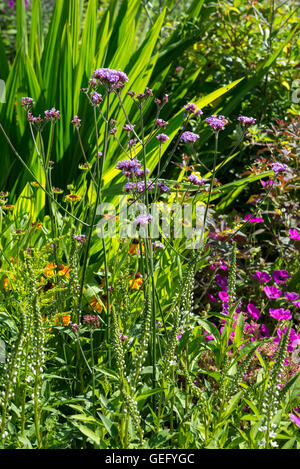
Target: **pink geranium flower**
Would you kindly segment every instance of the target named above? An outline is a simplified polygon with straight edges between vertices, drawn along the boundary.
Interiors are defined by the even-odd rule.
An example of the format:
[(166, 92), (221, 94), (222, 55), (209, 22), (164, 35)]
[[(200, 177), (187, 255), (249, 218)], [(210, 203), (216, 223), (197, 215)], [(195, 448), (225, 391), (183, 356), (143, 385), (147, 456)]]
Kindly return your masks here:
[(292, 314), (291, 316), (290, 310), (285, 310), (282, 308), (276, 309), (270, 308), (269, 311), (270, 316), (277, 320), (288, 320), (292, 319)]
[(265, 286), (264, 289), (264, 291), (266, 295), (269, 299), (276, 299), (280, 297), (282, 293), (283, 292), (276, 287), (274, 286)]
[(244, 218), (245, 221), (251, 223), (264, 223), (264, 220), (262, 218), (258, 217), (254, 217), (253, 215), (249, 214), (247, 214)]
[(259, 310), (254, 303), (250, 302), (247, 306), (247, 310), (250, 316), (256, 320), (258, 320), (260, 317), (260, 312)]
[(299, 242), (300, 238), (300, 233), (295, 229), (289, 229), (290, 240), (291, 239), (298, 240)]

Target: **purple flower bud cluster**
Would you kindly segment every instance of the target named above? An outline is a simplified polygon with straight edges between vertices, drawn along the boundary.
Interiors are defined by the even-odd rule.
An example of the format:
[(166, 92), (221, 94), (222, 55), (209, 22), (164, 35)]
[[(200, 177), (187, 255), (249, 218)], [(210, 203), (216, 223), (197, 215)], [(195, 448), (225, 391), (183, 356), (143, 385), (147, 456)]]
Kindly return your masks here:
[(167, 122), (162, 119), (157, 119), (156, 122), (155, 122), (158, 127), (166, 129), (165, 128), (167, 127), (168, 123), (169, 122)]
[(54, 107), (50, 110), (46, 110), (44, 113), (46, 122), (47, 121), (55, 121), (61, 118), (61, 116), (60, 111), (56, 110)]
[(189, 131), (184, 131), (179, 139), (185, 143), (189, 142), (193, 143), (197, 141), (199, 139), (199, 135)]
[(242, 123), (243, 126), (247, 126), (254, 125), (256, 121), (256, 119), (252, 117), (243, 116), (239, 116), (237, 120), (241, 123)]
[(225, 125), (229, 122), (228, 121), (223, 115), (213, 115), (205, 119), (206, 123), (215, 131), (223, 130), (225, 129)]
[(188, 103), (188, 104), (184, 106), (185, 112), (186, 115), (190, 115), (194, 114), (195, 116), (199, 116), (203, 114), (203, 111), (197, 107), (194, 103)]
[(100, 105), (103, 100), (103, 98), (101, 94), (95, 91), (91, 93), (92, 104), (93, 103), (95, 105)]
[(95, 327), (100, 327), (100, 321), (97, 315), (85, 315), (83, 318), (83, 322), (92, 327), (97, 328)]
[[(145, 190), (145, 181), (143, 180), (136, 183), (132, 182), (128, 182), (125, 186), (124, 188), (125, 192), (130, 193), (135, 192), (139, 193), (143, 193)], [(149, 180), (147, 182), (147, 189), (149, 190), (153, 190), (155, 187), (154, 183)]]
[(80, 120), (76, 114), (71, 122), (76, 128), (79, 128), (81, 125), (81, 118)]
[(123, 87), (129, 79), (125, 73), (120, 70), (116, 70), (107, 68), (100, 68), (95, 70), (92, 76), (92, 80), (95, 80), (94, 85), (102, 85), (106, 87), (109, 91), (113, 90), (117, 90)]
[(136, 125), (129, 124), (125, 124), (127, 125), (123, 125), (122, 127), (124, 131), (129, 132), (133, 131), (135, 126)]
[(158, 181), (156, 184), (156, 185), (159, 189), (161, 193), (165, 193), (169, 191), (170, 189), (170, 187), (163, 181)]
[(156, 241), (152, 243), (154, 249), (157, 250), (155, 249), (160, 249), (160, 250), (164, 249), (164, 245), (159, 241)]
[(152, 219), (152, 215), (142, 214), (133, 220), (133, 222), (136, 226), (140, 226), (145, 227), (149, 224)]
[(275, 174), (286, 171), (290, 171), (291, 170), (289, 166), (283, 163), (277, 162), (270, 164), (272, 170), (276, 173)]
[(206, 180), (207, 179), (200, 178), (195, 174), (190, 174), (192, 175), (188, 176), (188, 180), (193, 184), (198, 185), (204, 185), (204, 183)]
[(169, 141), (169, 137), (165, 134), (163, 133), (156, 136), (156, 137), (158, 141), (162, 144), (166, 142), (168, 139)]
[(128, 178), (133, 175), (135, 175), (138, 170), (140, 170), (141, 166), (141, 162), (136, 159), (131, 159), (133, 160), (127, 159), (129, 160), (123, 160), (118, 162), (116, 166), (116, 169), (118, 169), (122, 171), (123, 175), (124, 175)]
[(75, 235), (74, 238), (76, 241), (82, 244), (86, 241), (86, 236), (84, 235)]
[(137, 144), (137, 140), (135, 139), (130, 139), (127, 145), (129, 148), (132, 148), (136, 146)]
[(31, 108), (35, 103), (31, 97), (22, 97), (21, 100), (21, 105), (27, 109), (27, 110)]

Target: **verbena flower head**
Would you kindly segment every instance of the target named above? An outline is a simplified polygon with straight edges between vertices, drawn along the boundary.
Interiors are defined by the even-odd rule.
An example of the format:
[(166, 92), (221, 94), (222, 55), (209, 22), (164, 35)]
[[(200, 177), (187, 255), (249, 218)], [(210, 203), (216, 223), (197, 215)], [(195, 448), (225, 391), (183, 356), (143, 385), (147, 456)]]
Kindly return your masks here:
[(283, 292), (276, 287), (274, 286), (265, 286), (264, 289), (264, 291), (266, 295), (269, 299), (276, 299), (280, 297), (281, 297), (282, 293)]
[(29, 122), (37, 126), (37, 127), (41, 127), (44, 122), (44, 119), (40, 116), (42, 115), (34, 116), (30, 113), (28, 113), (28, 122)]
[(156, 185), (159, 189), (161, 193), (165, 193), (169, 191), (170, 189), (170, 187), (163, 181), (158, 181), (156, 184)]
[(145, 227), (149, 224), (152, 219), (152, 216), (147, 214), (142, 214), (137, 217), (137, 218), (133, 220), (133, 222), (136, 226), (140, 226)]
[(126, 160), (123, 160), (118, 162), (115, 168), (121, 170), (123, 174), (127, 177), (129, 177), (141, 168), (141, 162), (136, 159), (131, 160), (130, 159)]
[(122, 129), (127, 132), (130, 132), (134, 130), (135, 125), (130, 124), (126, 124), (122, 126)]
[(156, 137), (157, 139), (161, 144), (167, 142), (165, 141), (169, 140), (169, 137), (165, 134), (162, 133), (162, 134), (157, 135)]
[(247, 126), (254, 125), (256, 121), (256, 119), (252, 117), (243, 116), (239, 116), (237, 120), (241, 123), (243, 124), (241, 125)]
[(88, 325), (93, 328), (100, 327), (100, 321), (97, 315), (85, 315), (83, 318), (83, 322), (87, 324)]
[(86, 236), (84, 235), (75, 235), (74, 238), (76, 241), (82, 244), (83, 243), (86, 241)]
[(162, 119), (157, 119), (155, 123), (157, 123), (155, 124), (161, 128), (165, 128), (164, 129), (167, 127), (168, 123), (169, 122), (167, 122)]
[(92, 80), (96, 80), (97, 84), (102, 85), (106, 87), (108, 91), (117, 90), (123, 86), (129, 79), (125, 73), (120, 70), (116, 70), (107, 68), (100, 68), (95, 70), (92, 76)]
[(21, 100), (21, 104), (23, 108), (24, 106), (27, 110), (31, 108), (35, 103), (33, 100), (33, 98), (29, 97), (22, 97)]
[(291, 277), (288, 272), (287, 270), (277, 270), (273, 272), (273, 278), (275, 282), (275, 283), (279, 284), (287, 281)]
[(195, 174), (190, 174), (192, 175), (188, 176), (188, 180), (191, 181), (189, 182), (195, 185), (204, 185), (204, 181), (205, 183), (206, 179), (204, 179), (200, 177), (199, 177)]
[(200, 138), (199, 135), (189, 131), (184, 131), (179, 139), (185, 143), (189, 142), (193, 143), (197, 141)]
[(273, 170), (275, 174), (286, 171), (290, 171), (291, 170), (289, 166), (283, 163), (277, 162), (270, 164), (271, 169)]
[[(145, 190), (145, 181), (143, 180), (136, 183), (134, 182), (128, 182), (125, 186), (124, 188), (125, 192), (130, 193), (136, 192), (139, 193), (143, 193)], [(155, 187), (154, 183), (149, 180), (147, 182), (147, 190), (153, 190)]]
[(159, 241), (156, 241), (152, 243), (154, 249), (157, 250), (155, 249), (160, 249), (160, 250), (164, 249), (164, 245)]
[(103, 98), (101, 94), (95, 91), (94, 90), (91, 94), (92, 103), (95, 105), (99, 105), (103, 100)]
[(300, 241), (300, 234), (297, 229), (289, 229), (289, 235), (290, 239), (292, 239)]
[(292, 316), (290, 310), (285, 310), (282, 308), (276, 309), (270, 308), (269, 311), (270, 316), (277, 320), (288, 320), (292, 319)]
[(225, 129), (225, 125), (229, 122), (228, 121), (223, 115), (213, 115), (205, 119), (206, 123), (215, 131), (223, 130)]
[(50, 110), (46, 110), (44, 113), (46, 122), (47, 121), (55, 121), (61, 118), (61, 116), (60, 111), (56, 110), (54, 107)]
[(195, 114), (195, 116), (199, 116), (203, 114), (203, 111), (197, 107), (194, 103), (188, 103), (188, 104), (184, 106), (185, 112), (185, 114), (190, 115)]
[(79, 128), (81, 125), (81, 121), (76, 114), (71, 122), (76, 128)]

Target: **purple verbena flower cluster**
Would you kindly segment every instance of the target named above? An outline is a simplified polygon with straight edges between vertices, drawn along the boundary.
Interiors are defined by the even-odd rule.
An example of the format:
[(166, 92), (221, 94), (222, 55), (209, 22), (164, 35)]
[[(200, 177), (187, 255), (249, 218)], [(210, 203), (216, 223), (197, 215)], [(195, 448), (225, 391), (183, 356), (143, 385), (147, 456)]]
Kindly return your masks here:
[(225, 125), (229, 122), (228, 121), (223, 115), (213, 115), (205, 119), (206, 123), (215, 131), (223, 130), (225, 129)]

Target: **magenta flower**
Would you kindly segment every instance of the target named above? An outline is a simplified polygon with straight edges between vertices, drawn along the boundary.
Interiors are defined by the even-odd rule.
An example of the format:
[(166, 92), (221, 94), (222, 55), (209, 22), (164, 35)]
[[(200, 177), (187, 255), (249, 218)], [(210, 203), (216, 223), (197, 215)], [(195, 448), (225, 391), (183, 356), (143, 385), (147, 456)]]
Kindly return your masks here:
[(228, 291), (223, 290), (225, 291), (220, 291), (218, 294), (218, 295), (222, 302), (228, 302), (229, 298), (227, 292)]
[(288, 320), (292, 319), (292, 316), (289, 310), (284, 310), (283, 308), (275, 309), (270, 308), (269, 311), (270, 316), (277, 320)]
[(243, 116), (239, 116), (237, 120), (243, 124), (241, 125), (247, 126), (254, 125), (256, 121), (256, 119), (252, 117)]
[(223, 130), (225, 129), (225, 125), (229, 122), (228, 121), (223, 115), (213, 115), (205, 119), (206, 123), (215, 131)]
[[(287, 349), (290, 352), (297, 348), (300, 342), (300, 334), (297, 334), (293, 328), (291, 328), (289, 342)], [(279, 329), (278, 328), (276, 332), (277, 336), (274, 337), (274, 343), (278, 345), (283, 334), (285, 334), (287, 330), (287, 328), (286, 326), (283, 330)]]
[(213, 303), (217, 301), (217, 299), (207, 291), (206, 290), (206, 294), (210, 303)]
[(193, 143), (197, 141), (200, 138), (199, 135), (189, 131), (185, 131), (187, 132), (183, 132), (180, 138), (180, 140), (184, 142), (185, 143), (189, 142)]
[(273, 278), (275, 282), (275, 283), (279, 284), (284, 282), (288, 280), (288, 279), (292, 277), (289, 274), (287, 270), (277, 270), (273, 272)]
[(261, 271), (256, 271), (255, 275), (252, 276), (261, 283), (265, 283), (269, 282), (272, 278), (267, 272)]
[(300, 234), (297, 229), (289, 229), (289, 231), (290, 239), (294, 239), (299, 241), (300, 239)]
[(253, 302), (249, 302), (247, 306), (247, 310), (249, 314), (253, 319), (258, 320), (260, 317), (260, 312), (259, 310)]
[(265, 324), (262, 324), (261, 327), (261, 336), (264, 337), (270, 337), (270, 331)]
[(227, 278), (222, 276), (223, 275), (217, 274), (216, 275), (216, 283), (220, 288), (224, 288), (224, 290), (227, 286), (228, 285)]
[(295, 292), (285, 292), (284, 295), (287, 300), (292, 302), (296, 301), (299, 297), (299, 295)]
[(263, 187), (267, 186), (271, 185), (269, 186), (273, 185), (274, 181), (272, 180), (265, 181), (261, 180), (261, 183)]
[(275, 299), (279, 298), (282, 294), (282, 291), (278, 289), (274, 286), (265, 286), (264, 289), (264, 291), (266, 295), (269, 299)]
[(247, 214), (244, 218), (244, 220), (250, 223), (264, 223), (264, 220), (261, 218), (252, 216), (251, 214)]
[(292, 421), (300, 428), (300, 418), (294, 414), (291, 414), (290, 412), (289, 416)]

